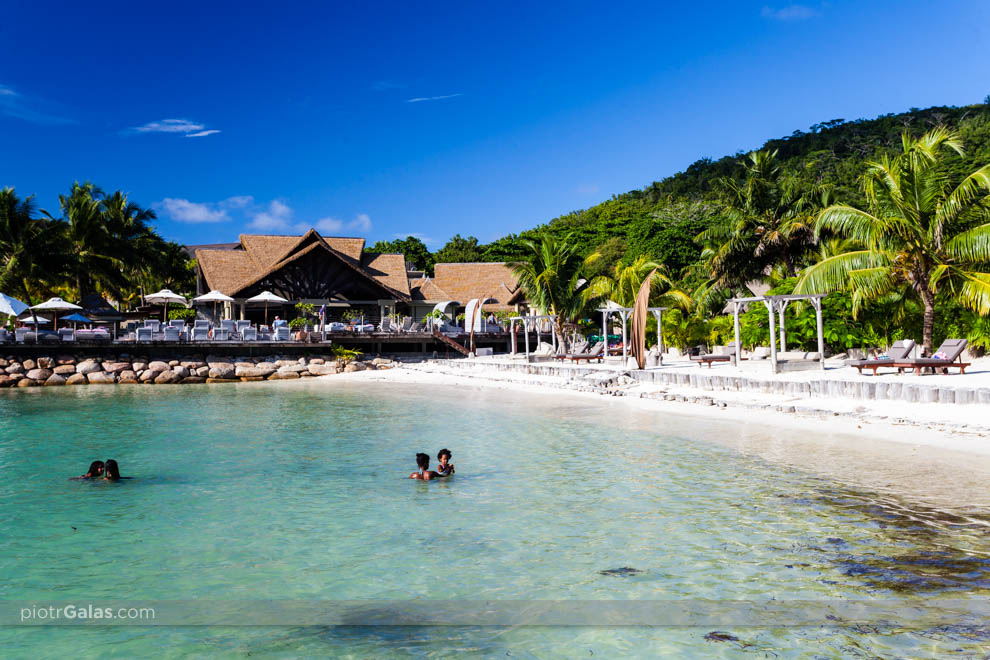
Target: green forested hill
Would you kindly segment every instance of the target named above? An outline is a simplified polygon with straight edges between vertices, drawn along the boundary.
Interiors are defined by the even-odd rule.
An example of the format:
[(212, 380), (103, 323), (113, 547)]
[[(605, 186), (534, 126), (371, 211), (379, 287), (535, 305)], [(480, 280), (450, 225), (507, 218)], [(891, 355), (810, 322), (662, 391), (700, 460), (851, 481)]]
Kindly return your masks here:
[[(675, 274), (698, 259), (701, 249), (693, 239), (721, 213), (716, 181), (722, 177), (743, 178), (742, 152), (716, 160), (703, 159), (690, 164), (684, 171), (636, 190), (621, 194), (590, 208), (563, 215), (533, 229), (476, 247), (478, 258), (489, 261), (515, 260), (521, 253), (520, 238), (530, 238), (543, 231), (561, 235), (572, 231), (586, 254), (600, 248), (614, 264), (616, 257), (628, 261), (643, 253), (666, 264)], [(860, 205), (864, 201), (857, 181), (867, 161), (900, 149), (901, 135), (906, 129), (916, 136), (939, 124), (959, 129), (965, 142), (966, 157), (951, 160), (952, 173), (959, 178), (990, 162), (990, 103), (960, 107), (931, 107), (865, 120), (833, 119), (753, 148), (777, 150), (782, 173), (810, 185), (817, 183), (832, 184), (839, 202)], [(435, 255), (443, 262), (442, 250)]]

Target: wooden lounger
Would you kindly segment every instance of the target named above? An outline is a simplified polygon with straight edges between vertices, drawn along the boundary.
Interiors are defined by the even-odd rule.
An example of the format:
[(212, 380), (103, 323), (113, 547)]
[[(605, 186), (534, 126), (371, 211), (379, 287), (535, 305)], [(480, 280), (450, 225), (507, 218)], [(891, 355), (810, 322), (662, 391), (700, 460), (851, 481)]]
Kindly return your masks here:
[(697, 362), (700, 367), (706, 364), (710, 369), (713, 362), (729, 362), (733, 359), (733, 355), (705, 355), (703, 356), (690, 357), (691, 361)]
[(874, 377), (877, 373), (877, 370), (882, 367), (895, 367), (895, 362), (906, 360), (911, 351), (915, 347), (915, 342), (910, 339), (896, 341), (889, 349), (887, 357), (880, 359), (872, 359), (848, 360), (845, 362), (846, 366), (855, 367), (861, 375), (864, 369), (872, 369)]
[(932, 368), (936, 372), (940, 370), (942, 374), (949, 374), (949, 368), (960, 368), (960, 374), (965, 374), (965, 369), (970, 363), (958, 362), (954, 361), (960, 357), (968, 343), (966, 339), (946, 339), (939, 347), (936, 352), (945, 354), (945, 358), (941, 359), (931, 357), (900, 360), (895, 360), (892, 365), (901, 373), (905, 370), (913, 369), (916, 375), (921, 375), (924, 368)]

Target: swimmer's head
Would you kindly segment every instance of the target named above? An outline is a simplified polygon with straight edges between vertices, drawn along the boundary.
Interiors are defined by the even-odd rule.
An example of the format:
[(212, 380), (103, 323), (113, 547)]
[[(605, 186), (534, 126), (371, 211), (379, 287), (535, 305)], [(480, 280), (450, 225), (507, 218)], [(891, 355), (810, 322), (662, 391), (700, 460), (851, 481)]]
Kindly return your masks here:
[(416, 462), (418, 467), (425, 470), (429, 468), (430, 458), (428, 454), (422, 453), (416, 453)]
[(447, 462), (452, 458), (452, 454), (449, 449), (443, 448), (445, 449), (441, 449), (437, 455), (437, 460), (443, 462), (445, 456)]
[(105, 463), (105, 477), (108, 479), (115, 480), (120, 478), (119, 470), (117, 462), (113, 459), (108, 459)]
[(87, 472), (86, 476), (93, 477), (102, 476), (104, 471), (104, 462), (98, 460), (92, 462)]

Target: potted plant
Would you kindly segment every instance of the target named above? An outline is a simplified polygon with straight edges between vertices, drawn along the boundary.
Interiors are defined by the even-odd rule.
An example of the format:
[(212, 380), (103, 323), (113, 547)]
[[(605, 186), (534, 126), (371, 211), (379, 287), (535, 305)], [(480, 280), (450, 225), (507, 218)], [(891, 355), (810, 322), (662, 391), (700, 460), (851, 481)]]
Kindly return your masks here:
[(305, 330), (307, 324), (305, 319), (301, 317), (296, 317), (289, 322), (290, 329), (294, 331), (294, 338), (298, 341), (305, 341), (307, 337)]

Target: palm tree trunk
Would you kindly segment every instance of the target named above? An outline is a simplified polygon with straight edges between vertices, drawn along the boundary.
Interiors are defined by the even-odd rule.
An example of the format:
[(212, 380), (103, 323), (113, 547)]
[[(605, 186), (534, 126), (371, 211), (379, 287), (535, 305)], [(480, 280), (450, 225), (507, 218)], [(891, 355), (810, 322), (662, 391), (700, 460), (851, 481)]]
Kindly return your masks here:
[(922, 291), (922, 298), (924, 306), (923, 327), (923, 347), (927, 356), (931, 356), (933, 348), (933, 336), (935, 309), (935, 295), (925, 286)]
[(559, 316), (554, 319), (554, 330), (558, 339), (558, 350), (566, 353), (566, 340), (563, 329), (563, 325)]

